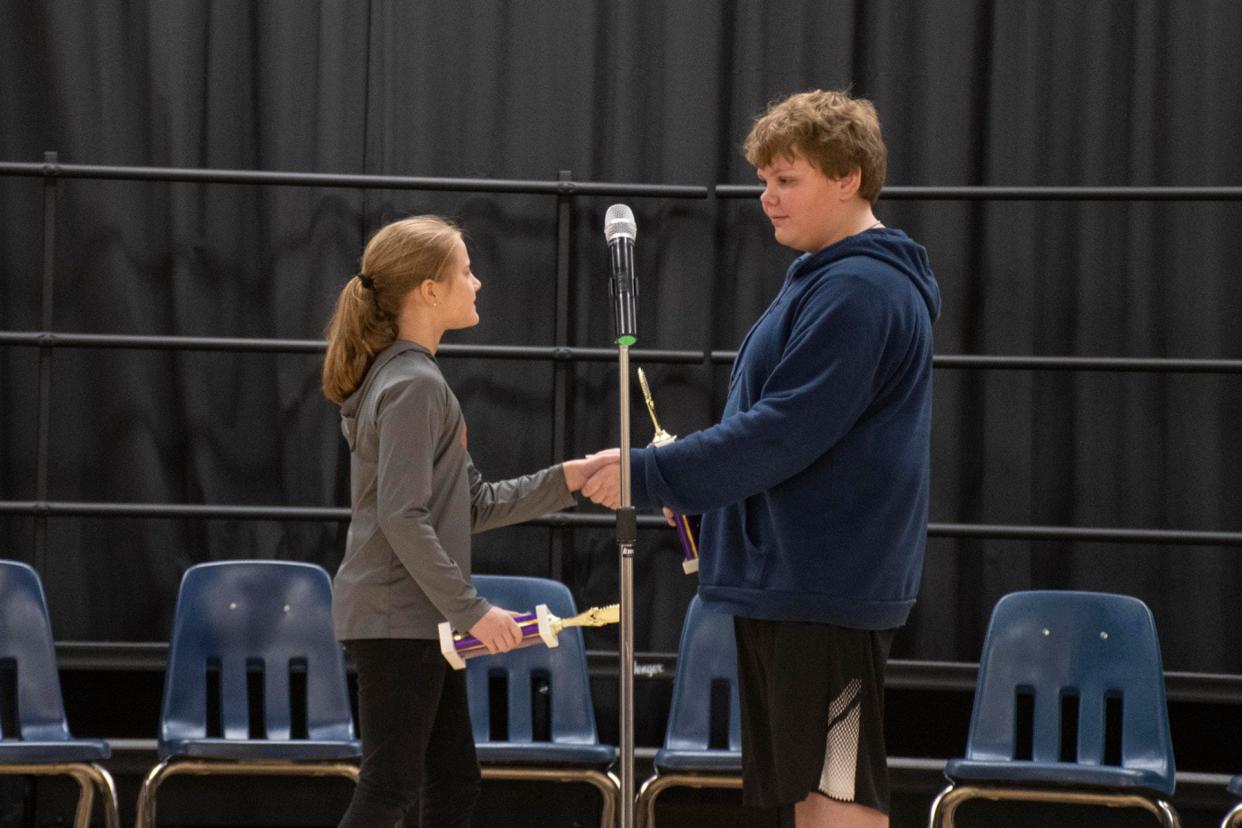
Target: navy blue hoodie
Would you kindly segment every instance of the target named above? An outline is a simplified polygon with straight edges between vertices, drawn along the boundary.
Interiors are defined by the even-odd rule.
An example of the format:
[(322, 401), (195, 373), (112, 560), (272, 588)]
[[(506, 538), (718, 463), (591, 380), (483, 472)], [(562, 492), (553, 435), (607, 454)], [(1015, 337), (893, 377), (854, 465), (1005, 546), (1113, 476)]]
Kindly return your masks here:
[(635, 506), (668, 506), (679, 512), (704, 515), (700, 541), (700, 593), (704, 601), (744, 617), (822, 622), (863, 629), (885, 629), (903, 624), (916, 598), (926, 541), (932, 389), (932, 324), (940, 311), (940, 294), (924, 248), (899, 230), (881, 228), (851, 236), (792, 262), (779, 294), (747, 334), (733, 369), (722, 422), (665, 446), (632, 450), (632, 493)]

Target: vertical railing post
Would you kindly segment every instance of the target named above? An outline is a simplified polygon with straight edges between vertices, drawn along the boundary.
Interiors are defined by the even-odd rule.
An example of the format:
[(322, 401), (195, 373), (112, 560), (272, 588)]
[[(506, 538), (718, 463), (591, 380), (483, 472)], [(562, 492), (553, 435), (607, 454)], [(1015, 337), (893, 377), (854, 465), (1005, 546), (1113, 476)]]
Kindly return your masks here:
[[(570, 170), (560, 170), (557, 179), (565, 184), (557, 196), (557, 233), (554, 346), (559, 349), (569, 346), (570, 304), (570, 267), (573, 195)], [(558, 357), (553, 360), (553, 431), (552, 436), (553, 462), (564, 461), (571, 446), (568, 437), (569, 421), (569, 390), (571, 363)], [(564, 551), (566, 538), (572, 530), (567, 527), (554, 527), (551, 531), (549, 569), (549, 578), (559, 581), (563, 580)]]
[[(58, 154), (52, 150), (44, 153), (45, 172), (44, 185), (44, 222), (42, 267), (41, 330), (47, 334), (54, 328), (54, 313), (55, 236), (58, 182), (57, 177)], [(35, 501), (40, 504), (48, 502), (50, 407), (53, 350), (50, 342), (41, 345), (39, 349), (37, 407)], [(46, 573), (47, 529), (47, 515), (37, 513), (34, 517), (34, 567), (41, 575)]]

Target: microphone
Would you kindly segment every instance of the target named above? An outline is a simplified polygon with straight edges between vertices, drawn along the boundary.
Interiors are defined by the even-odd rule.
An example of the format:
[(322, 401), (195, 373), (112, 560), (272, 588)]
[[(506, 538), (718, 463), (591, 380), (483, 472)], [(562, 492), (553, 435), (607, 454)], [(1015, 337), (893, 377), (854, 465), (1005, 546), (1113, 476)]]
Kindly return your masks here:
[(605, 218), (604, 232), (610, 250), (611, 270), (609, 289), (617, 344), (629, 347), (636, 343), (636, 300), (638, 292), (638, 283), (634, 272), (633, 251), (636, 234), (636, 223), (631, 209), (625, 204), (614, 204), (608, 208)]

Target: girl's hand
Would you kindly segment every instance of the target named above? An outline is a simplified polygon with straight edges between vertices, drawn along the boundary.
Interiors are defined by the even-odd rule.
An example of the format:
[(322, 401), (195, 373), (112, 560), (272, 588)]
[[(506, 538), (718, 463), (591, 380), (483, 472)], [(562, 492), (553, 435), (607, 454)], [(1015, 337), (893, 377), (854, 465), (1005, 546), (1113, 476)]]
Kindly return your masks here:
[(497, 607), (492, 607), (468, 632), (482, 643), (491, 654), (507, 652), (517, 647), (522, 641), (522, 633), (511, 612)]

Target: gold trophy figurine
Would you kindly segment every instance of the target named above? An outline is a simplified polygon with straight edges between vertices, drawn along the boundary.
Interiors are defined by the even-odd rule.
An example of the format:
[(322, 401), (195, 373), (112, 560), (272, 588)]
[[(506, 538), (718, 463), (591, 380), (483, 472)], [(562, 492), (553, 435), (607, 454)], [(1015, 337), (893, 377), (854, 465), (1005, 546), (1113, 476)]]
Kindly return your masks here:
[[(674, 512), (674, 521), (683, 552), (683, 569), (686, 574), (698, 572), (699, 560), (696, 535), (698, 518)], [(657, 446), (669, 444), (676, 440), (676, 436), (669, 433), (662, 428), (658, 420), (652, 395), (642, 368), (638, 368), (637, 372), (642, 393), (655, 431), (651, 444)]]
[(640, 366), (637, 370), (641, 390), (655, 431), (651, 444), (658, 446), (673, 442), (677, 437), (670, 434), (662, 428), (658, 420), (652, 395), (643, 370)]

